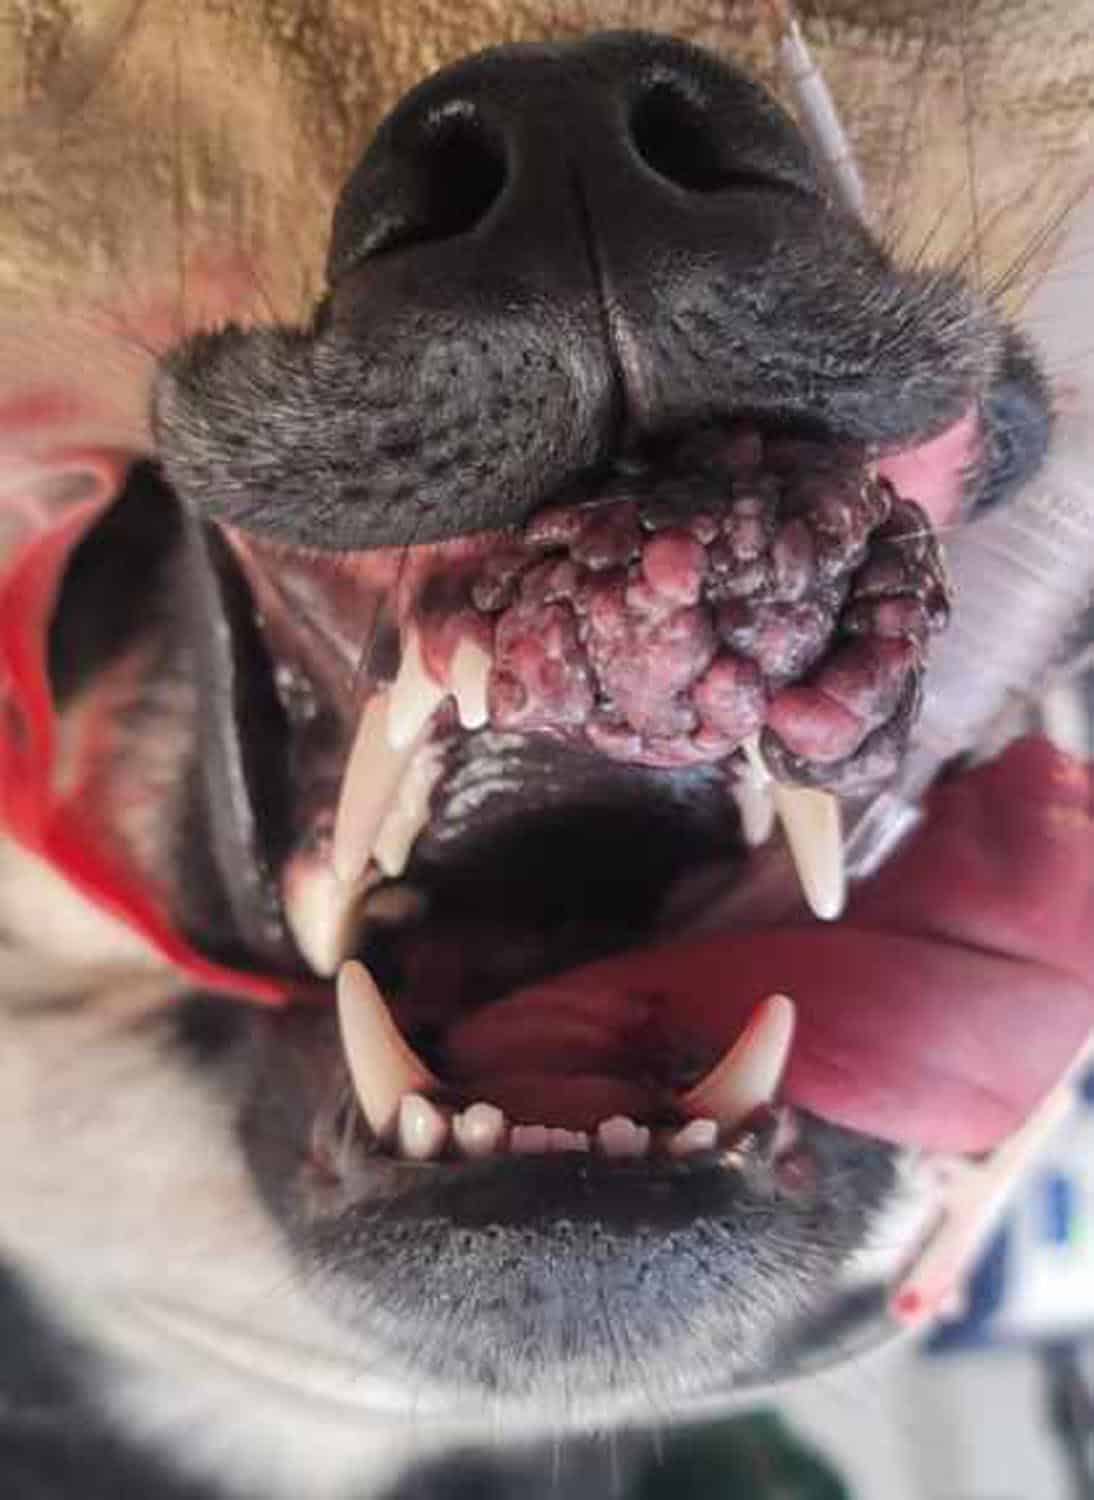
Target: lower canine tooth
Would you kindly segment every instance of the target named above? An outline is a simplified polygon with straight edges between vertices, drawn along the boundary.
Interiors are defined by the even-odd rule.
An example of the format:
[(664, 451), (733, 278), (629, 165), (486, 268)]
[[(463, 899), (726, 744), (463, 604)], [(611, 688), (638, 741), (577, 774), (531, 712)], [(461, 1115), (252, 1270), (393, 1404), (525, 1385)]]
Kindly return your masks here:
[(760, 1003), (739, 1039), (707, 1076), (677, 1101), (684, 1115), (714, 1119), (723, 1130), (735, 1128), (757, 1109), (772, 1102), (790, 1056), (795, 1024), (795, 1007), (788, 997), (776, 993)]
[(847, 896), (839, 802), (833, 795), (816, 789), (793, 787), (776, 782), (771, 785), (774, 807), (783, 829), (805, 898), (815, 915), (824, 920), (833, 920), (841, 914)]
[(638, 1158), (646, 1155), (649, 1149), (651, 1133), (648, 1127), (638, 1125), (627, 1116), (615, 1116), (601, 1122), (597, 1127), (596, 1138), (598, 1147), (605, 1156), (617, 1158)]
[(370, 974), (362, 964), (352, 960), (342, 965), (337, 982), (337, 1007), (343, 1045), (348, 1066), (360, 1107), (373, 1134), (380, 1139), (390, 1140), (394, 1134), (402, 1095), (431, 1092), (438, 1087), (436, 1079), (406, 1043)]
[(432, 1160), (440, 1155), (448, 1136), (448, 1121), (443, 1113), (427, 1098), (419, 1094), (411, 1093), (403, 1096), (399, 1104), (397, 1134), (399, 1152), (405, 1158), (421, 1161)]
[(505, 1142), (506, 1120), (501, 1110), (485, 1102), (479, 1102), (471, 1105), (467, 1110), (455, 1116), (453, 1123), (453, 1133), (458, 1147), (464, 1156), (471, 1158), (481, 1158), (490, 1156), (501, 1150)]

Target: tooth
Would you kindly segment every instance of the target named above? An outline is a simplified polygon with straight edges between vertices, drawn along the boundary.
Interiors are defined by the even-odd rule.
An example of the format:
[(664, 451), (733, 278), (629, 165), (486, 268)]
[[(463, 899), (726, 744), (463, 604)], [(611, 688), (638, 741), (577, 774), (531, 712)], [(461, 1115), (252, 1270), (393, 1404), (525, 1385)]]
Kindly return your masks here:
[(737, 782), (733, 789), (733, 795), (741, 817), (742, 832), (749, 847), (756, 848), (766, 843), (773, 830), (775, 818), (775, 808), (770, 788), (751, 778), (746, 778)]
[(466, 729), (479, 729), (488, 723), (487, 685), (492, 664), (490, 655), (480, 644), (468, 636), (460, 641), (453, 656), (449, 673), (449, 687), (455, 696), (460, 724)]
[(448, 692), (425, 673), (417, 630), (411, 628), (404, 639), (402, 661), (395, 682), (372, 695), (362, 714), (343, 779), (332, 840), (332, 864), (340, 878), (350, 884), (367, 866), (377, 837), (407, 769), (424, 740), (434, 714)]
[(348, 961), (339, 971), (337, 985), (337, 1008), (344, 1051), (357, 1098), (368, 1125), (378, 1139), (389, 1140), (395, 1130), (401, 1096), (408, 1093), (429, 1093), (438, 1087), (437, 1081), (404, 1040), (370, 974), (360, 962)]
[(719, 1127), (715, 1120), (707, 1118), (695, 1118), (668, 1139), (667, 1144), (668, 1153), (675, 1157), (685, 1157), (696, 1152), (713, 1150), (718, 1145)]
[(846, 878), (839, 802), (832, 794), (814, 789), (789, 786), (778, 782), (772, 777), (764, 761), (757, 736), (751, 736), (743, 745), (755, 785), (769, 788), (805, 898), (816, 916), (830, 921), (841, 915), (846, 897)]
[(843, 910), (846, 894), (846, 884), (839, 802), (834, 795), (816, 789), (793, 787), (774, 782), (772, 788), (774, 807), (783, 829), (805, 898), (816, 916), (827, 921), (837, 918)]
[(520, 1155), (541, 1154), (548, 1152), (550, 1144), (550, 1129), (541, 1125), (514, 1125), (511, 1130), (509, 1147), (511, 1153)]
[(640, 1126), (627, 1116), (613, 1116), (599, 1123), (596, 1130), (597, 1145), (604, 1155), (615, 1158), (638, 1158), (646, 1155), (650, 1146), (651, 1133), (648, 1127)]
[(392, 747), (397, 750), (414, 745), (440, 705), (448, 695), (448, 688), (437, 683), (427, 672), (422, 657), (419, 631), (411, 626), (404, 637), (399, 671), (390, 689), (387, 718), (387, 732)]
[(579, 1151), (589, 1151), (589, 1138), (587, 1133), (583, 1131), (573, 1131), (562, 1128), (549, 1128), (549, 1150), (556, 1153), (561, 1153)]
[(284, 889), (284, 906), (287, 923), (301, 954), (314, 972), (322, 976), (334, 976), (343, 959), (352, 951), (361, 928), (369, 882), (363, 879), (349, 883), (341, 881), (330, 866), (319, 860), (309, 860), (307, 868), (292, 871)]
[(436, 1159), (440, 1154), (448, 1138), (448, 1120), (438, 1107), (420, 1093), (403, 1094), (398, 1107), (397, 1139), (400, 1155), (412, 1160), (423, 1161)]
[(470, 1158), (483, 1158), (494, 1154), (502, 1149), (505, 1143), (506, 1119), (502, 1111), (489, 1103), (477, 1102), (454, 1118), (453, 1131), (457, 1145), (463, 1154)]
[(443, 769), (443, 751), (441, 747), (426, 744), (420, 747), (407, 766), (375, 838), (372, 852), (377, 863), (389, 878), (397, 879), (404, 873), (413, 844), (428, 821), (432, 794)]
[(775, 993), (757, 1007), (744, 1031), (726, 1054), (707, 1076), (677, 1101), (685, 1115), (715, 1119), (722, 1130), (735, 1128), (757, 1109), (772, 1102), (790, 1056), (795, 1024), (795, 1007), (788, 997)]

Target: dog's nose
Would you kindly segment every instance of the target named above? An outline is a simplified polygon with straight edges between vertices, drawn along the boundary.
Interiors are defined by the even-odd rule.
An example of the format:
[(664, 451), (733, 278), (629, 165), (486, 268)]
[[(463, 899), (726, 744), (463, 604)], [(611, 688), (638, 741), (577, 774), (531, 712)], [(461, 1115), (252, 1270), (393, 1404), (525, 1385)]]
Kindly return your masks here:
[(444, 245), (453, 272), (469, 252), (484, 270), (510, 275), (522, 250), (549, 255), (564, 283), (567, 245), (559, 244), (560, 228), (570, 228), (582, 242), (586, 262), (621, 213), (635, 236), (635, 254), (655, 250), (662, 237), (679, 242), (686, 225), (706, 247), (711, 239), (712, 196), (743, 188), (816, 187), (814, 170), (798, 134), (771, 98), (746, 75), (703, 51), (669, 37), (616, 33), (562, 46), (497, 48), (444, 70), (410, 93), (383, 124), (344, 191), (336, 213), (329, 267), (332, 282), (368, 259)]
[[(407, 372), (400, 386), (428, 426), (433, 409), (442, 430), (430, 437), (446, 512), (451, 469), (480, 465), (490, 496), (490, 515), (461, 506), (461, 525), (518, 519), (563, 481), (619, 450), (621, 437), (646, 434), (720, 410), (726, 399), (686, 326), (697, 296), (709, 309), (712, 283), (745, 283), (768, 254), (789, 198), (816, 204), (817, 181), (807, 150), (786, 115), (749, 76), (698, 49), (669, 38), (627, 32), (551, 47), (516, 47), (487, 52), (438, 74), (411, 92), (381, 126), (336, 206), (328, 268), (330, 329)], [(421, 426), (388, 450), (392, 464), (421, 459)]]

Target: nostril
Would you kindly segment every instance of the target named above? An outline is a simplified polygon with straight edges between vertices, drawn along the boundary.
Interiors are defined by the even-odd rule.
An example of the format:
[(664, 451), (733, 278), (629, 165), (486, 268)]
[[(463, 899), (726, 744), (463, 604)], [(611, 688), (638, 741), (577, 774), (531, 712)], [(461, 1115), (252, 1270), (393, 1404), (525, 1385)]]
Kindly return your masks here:
[(508, 171), (503, 145), (472, 107), (451, 106), (422, 122), (409, 165), (414, 180), (413, 209), (401, 222), (392, 223), (387, 234), (369, 248), (373, 254), (417, 244), (439, 242), (471, 231), (483, 221), (506, 186)]
[(690, 97), (675, 84), (660, 81), (648, 88), (633, 105), (630, 121), (631, 140), (640, 157), (658, 175), (677, 186), (692, 192), (711, 192), (728, 185), (730, 179), (714, 129), (700, 102)]

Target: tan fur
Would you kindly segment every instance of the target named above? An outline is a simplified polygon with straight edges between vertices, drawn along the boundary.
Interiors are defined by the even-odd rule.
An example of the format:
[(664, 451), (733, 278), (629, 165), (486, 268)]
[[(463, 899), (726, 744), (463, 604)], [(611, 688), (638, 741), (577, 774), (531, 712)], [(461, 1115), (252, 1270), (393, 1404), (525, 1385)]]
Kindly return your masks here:
[[(105, 1396), (143, 1436), (166, 1442), (190, 1465), (270, 1496), (360, 1494), (450, 1435), (427, 1407), (378, 1418), (390, 1399), (382, 1369), (358, 1373), (337, 1328), (318, 1323), (232, 1141), (232, 1117), (212, 1087), (165, 1053), (159, 1018), (177, 986), (142, 949), (20, 852), (0, 846), (0, 904), (8, 934), (0, 959), (0, 1222), (4, 1247), (119, 1361)], [(125, 300), (143, 340), (248, 305), (255, 315), (300, 313), (320, 283), (327, 221), (338, 185), (379, 116), (422, 74), (479, 46), (628, 25), (667, 29), (739, 57), (776, 82), (762, 6), (677, 0), (42, 0), (0, 0), (0, 185), (0, 320), (49, 331)], [(828, 1), (802, 7), (807, 32), (853, 131), (882, 231), (908, 251), (943, 263), (969, 251), (986, 282), (1001, 274), (1074, 195), (1084, 153), (1094, 142), (1094, 24), (1073, 0)], [(42, 332), (42, 369), (55, 365), (64, 340)], [(126, 393), (131, 430), (140, 430), (139, 385)], [(0, 337), (0, 394), (15, 374)], [(490, 1433), (491, 1414), (480, 1412), (462, 1430)], [(94, 341), (80, 340), (80, 359), (94, 363)]]
[[(406, 88), (432, 69), (482, 45), (626, 26), (666, 29), (739, 57), (777, 85), (764, 5), (759, 0), (711, 5), (676, 0), (279, 0), (0, 0), (0, 97), (11, 111), (0, 123), (0, 293), (81, 308), (126, 286), (172, 292), (185, 309), (210, 262), (221, 271), (239, 253), (259, 269), (250, 293), (254, 306), (297, 312), (319, 284), (326, 223), (337, 187), (377, 120)], [(856, 140), (880, 225), (895, 242), (942, 262), (971, 251), (987, 279), (999, 274), (1073, 195), (1084, 152), (1094, 140), (1094, 34), (1087, 7), (1064, 0), (971, 0), (967, 3), (829, 0), (801, 7), (806, 31)]]

